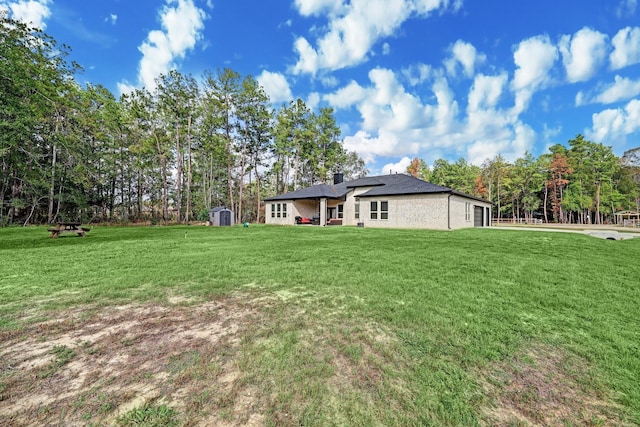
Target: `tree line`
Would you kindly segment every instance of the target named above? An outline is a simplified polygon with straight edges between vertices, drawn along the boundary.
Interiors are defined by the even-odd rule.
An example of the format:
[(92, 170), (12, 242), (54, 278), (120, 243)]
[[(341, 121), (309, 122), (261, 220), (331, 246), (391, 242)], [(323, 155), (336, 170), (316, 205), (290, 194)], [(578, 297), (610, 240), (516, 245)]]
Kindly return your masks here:
[(558, 144), (551, 146), (548, 151), (537, 158), (528, 153), (512, 162), (508, 162), (500, 155), (486, 161), (480, 166), (469, 164), (463, 159), (453, 162), (437, 159), (430, 168), (423, 159), (414, 158), (407, 169), (408, 173), (436, 184), (446, 186), (479, 197), (485, 198), (494, 203), (494, 219), (530, 222), (539, 221), (560, 223), (595, 224), (612, 223), (616, 221), (615, 213), (623, 211), (640, 211), (640, 148), (628, 151), (621, 157), (617, 157), (610, 147), (590, 141), (579, 134), (568, 142), (568, 147)]
[[(186, 222), (206, 219), (210, 208), (223, 205), (235, 211), (236, 221), (262, 221), (261, 199), (317, 183), (330, 183), (333, 172), (342, 172), (347, 180), (368, 174), (362, 158), (344, 148), (332, 108), (321, 108), (315, 113), (299, 98), (275, 110), (264, 90), (252, 76), (243, 76), (228, 68), (205, 73), (199, 80), (174, 70), (157, 78), (154, 90), (139, 89), (117, 98), (102, 85), (79, 86), (74, 79), (82, 67), (68, 59), (71, 49), (46, 34), (0, 14), (0, 225), (46, 223), (67, 220), (100, 222), (117, 221)], [(495, 219), (573, 223), (602, 223), (613, 220), (614, 212), (640, 209), (640, 149), (630, 151), (619, 159), (610, 148), (577, 136), (565, 146), (557, 144), (535, 159), (530, 153), (509, 163), (500, 155), (476, 167), (463, 159), (453, 162), (440, 159), (428, 166), (425, 161), (415, 157), (406, 172), (428, 181), (493, 201)]]
[(252, 76), (243, 76), (228, 68), (205, 72), (200, 80), (173, 70), (157, 78), (155, 90), (138, 89), (117, 99), (106, 87), (91, 84), (81, 87), (73, 78), (82, 70), (79, 65), (68, 60), (70, 48), (57, 42), (45, 33), (3, 16), (0, 22), (0, 225), (50, 223), (67, 219), (88, 222), (121, 221), (184, 222), (207, 219), (210, 207), (225, 206), (234, 210), (237, 221), (260, 221), (263, 215), (260, 202), (264, 197), (318, 183), (329, 183), (334, 171), (341, 171), (350, 179), (368, 174), (359, 156), (344, 149), (332, 108), (321, 108), (316, 114), (299, 98), (278, 109), (273, 108), (264, 90)]

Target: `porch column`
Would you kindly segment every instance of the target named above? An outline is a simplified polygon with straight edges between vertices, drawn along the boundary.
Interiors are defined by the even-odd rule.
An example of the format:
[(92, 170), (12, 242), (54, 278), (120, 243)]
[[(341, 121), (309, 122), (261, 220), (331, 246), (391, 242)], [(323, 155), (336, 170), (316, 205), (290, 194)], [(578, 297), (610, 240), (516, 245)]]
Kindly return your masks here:
[(321, 198), (320, 201), (320, 225), (325, 227), (326, 223), (327, 203), (327, 199), (325, 198)]

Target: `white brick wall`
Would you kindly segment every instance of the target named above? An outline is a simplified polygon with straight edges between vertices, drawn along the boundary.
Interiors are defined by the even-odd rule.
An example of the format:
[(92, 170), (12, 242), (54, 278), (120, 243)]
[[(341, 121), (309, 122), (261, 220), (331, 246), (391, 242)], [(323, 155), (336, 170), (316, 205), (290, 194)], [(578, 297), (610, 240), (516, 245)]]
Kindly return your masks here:
[[(444, 230), (474, 227), (474, 206), (491, 207), (490, 203), (465, 198), (457, 195), (438, 194), (407, 195), (360, 198), (360, 219), (355, 219), (355, 198), (366, 192), (371, 188), (358, 188), (348, 194), (346, 201), (327, 200), (327, 207), (334, 207), (343, 202), (344, 207), (343, 216), (343, 225), (350, 225), (354, 226), (359, 222), (364, 223), (365, 227), (398, 228), (415, 228), (438, 229)], [(318, 216), (319, 202), (315, 200), (292, 200), (288, 201), (266, 202), (266, 224), (290, 225), (295, 223), (295, 216), (310, 217)], [(371, 219), (370, 201), (378, 201), (378, 213), (380, 210), (380, 201), (388, 201), (388, 219), (380, 219), (380, 212), (377, 219)], [(277, 208), (275, 218), (271, 216), (271, 205), (287, 203), (287, 218), (277, 217)], [(465, 218), (465, 203), (470, 203), (469, 218)], [(448, 214), (450, 207), (450, 217)]]

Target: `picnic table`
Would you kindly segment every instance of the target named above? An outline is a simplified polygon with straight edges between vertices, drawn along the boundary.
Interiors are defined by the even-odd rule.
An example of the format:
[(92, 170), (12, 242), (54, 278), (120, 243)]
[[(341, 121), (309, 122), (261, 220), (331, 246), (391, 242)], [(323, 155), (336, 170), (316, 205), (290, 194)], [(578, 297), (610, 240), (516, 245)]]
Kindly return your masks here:
[(50, 238), (55, 238), (62, 234), (74, 234), (80, 237), (85, 237), (86, 233), (91, 229), (82, 226), (82, 224), (78, 222), (58, 222), (56, 227), (48, 228), (48, 230), (51, 234)]

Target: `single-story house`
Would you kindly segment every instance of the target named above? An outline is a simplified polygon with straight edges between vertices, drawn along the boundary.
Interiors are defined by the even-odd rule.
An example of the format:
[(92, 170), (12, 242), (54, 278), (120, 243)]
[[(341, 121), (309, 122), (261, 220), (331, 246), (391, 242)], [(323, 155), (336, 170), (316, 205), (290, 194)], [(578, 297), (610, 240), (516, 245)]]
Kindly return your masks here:
[(395, 174), (367, 177), (344, 182), (341, 174), (334, 174), (334, 185), (320, 184), (265, 199), (266, 205), (266, 223), (284, 225), (300, 223), (323, 225), (355, 225), (367, 227), (447, 229), (456, 229), (470, 227), (483, 227), (491, 225), (491, 215), (492, 203), (484, 199), (476, 197), (445, 187), (433, 184), (406, 174)]

